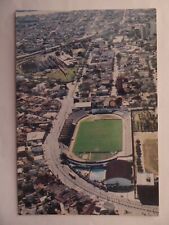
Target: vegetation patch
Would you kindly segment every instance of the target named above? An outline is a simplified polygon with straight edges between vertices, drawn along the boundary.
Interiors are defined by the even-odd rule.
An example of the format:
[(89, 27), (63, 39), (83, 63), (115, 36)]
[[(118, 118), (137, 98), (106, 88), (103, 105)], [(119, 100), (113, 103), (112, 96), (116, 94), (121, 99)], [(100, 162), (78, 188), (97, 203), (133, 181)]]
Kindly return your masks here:
[(76, 69), (74, 68), (67, 68), (69, 69), (65, 70), (65, 73), (60, 70), (50, 71), (52, 72), (47, 73), (47, 75), (49, 78), (56, 79), (58, 81), (66, 83), (73, 81), (76, 73)]

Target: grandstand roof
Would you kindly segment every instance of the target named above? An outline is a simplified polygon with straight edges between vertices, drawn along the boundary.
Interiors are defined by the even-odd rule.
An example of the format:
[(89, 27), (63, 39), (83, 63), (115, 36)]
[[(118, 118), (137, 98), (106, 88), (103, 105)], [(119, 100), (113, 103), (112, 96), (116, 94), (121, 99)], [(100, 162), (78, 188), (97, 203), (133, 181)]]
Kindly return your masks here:
[(41, 140), (44, 138), (45, 132), (41, 132), (37, 131), (38, 132), (31, 132), (27, 134), (27, 141)]
[(132, 172), (131, 163), (128, 162), (123, 160), (113, 160), (109, 162), (107, 166), (106, 176), (106, 180), (113, 178), (117, 178), (118, 177), (122, 178), (131, 179)]
[(73, 123), (77, 123), (79, 120), (88, 115), (86, 111), (84, 110), (78, 110), (80, 111), (76, 111), (70, 114), (69, 118), (73, 119)]
[(75, 108), (87, 108), (85, 107), (90, 108), (91, 106), (91, 102), (79, 102), (75, 103)]

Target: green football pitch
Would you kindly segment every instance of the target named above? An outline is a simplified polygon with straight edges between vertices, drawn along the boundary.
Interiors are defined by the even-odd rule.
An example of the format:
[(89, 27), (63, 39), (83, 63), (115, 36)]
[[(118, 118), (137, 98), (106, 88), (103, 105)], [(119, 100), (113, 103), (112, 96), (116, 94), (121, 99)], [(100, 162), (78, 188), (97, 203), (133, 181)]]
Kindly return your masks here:
[(94, 154), (102, 153), (102, 155), (108, 153), (114, 153), (122, 150), (122, 120), (110, 119), (100, 119), (102, 120), (86, 121), (81, 121), (79, 127), (75, 142), (73, 149), (73, 152), (77, 155), (81, 155), (87, 153), (96, 153)]

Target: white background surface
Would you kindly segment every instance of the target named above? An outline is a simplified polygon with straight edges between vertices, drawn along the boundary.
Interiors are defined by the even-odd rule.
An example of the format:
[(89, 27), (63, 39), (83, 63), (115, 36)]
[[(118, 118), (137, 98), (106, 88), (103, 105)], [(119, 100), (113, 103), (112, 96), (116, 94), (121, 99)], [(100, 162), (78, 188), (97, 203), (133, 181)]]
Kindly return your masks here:
[[(169, 1), (165, 0), (96, 0), (22, 0), (0, 0), (0, 225), (48, 225), (67, 225), (108, 225), (112, 224), (149, 225), (169, 225), (169, 117), (169, 32)], [(156, 217), (112, 216), (59, 216), (55, 215), (43, 216), (38, 215), (32, 216), (17, 216), (17, 209), (16, 184), (16, 150), (15, 121), (15, 9), (22, 9), (55, 10), (86, 9), (104, 9), (113, 8), (117, 8), (121, 9), (128, 8), (157, 8), (158, 51), (158, 81), (159, 103), (159, 156), (160, 178), (160, 215)]]

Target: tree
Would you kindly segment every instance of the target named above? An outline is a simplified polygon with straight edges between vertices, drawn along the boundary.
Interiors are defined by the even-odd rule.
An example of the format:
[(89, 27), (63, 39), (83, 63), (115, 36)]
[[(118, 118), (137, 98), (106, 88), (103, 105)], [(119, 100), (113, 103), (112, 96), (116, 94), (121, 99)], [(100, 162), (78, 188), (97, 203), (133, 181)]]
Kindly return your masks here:
[(115, 102), (118, 108), (119, 107), (122, 105), (122, 98), (120, 97), (116, 99)]
[(67, 160), (67, 155), (65, 153), (61, 153), (60, 156), (61, 161), (62, 159), (62, 163), (65, 163)]
[(121, 57), (122, 57), (120, 53), (117, 53), (116, 56), (118, 65), (120, 63)]

